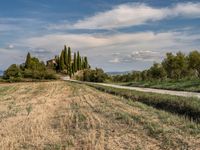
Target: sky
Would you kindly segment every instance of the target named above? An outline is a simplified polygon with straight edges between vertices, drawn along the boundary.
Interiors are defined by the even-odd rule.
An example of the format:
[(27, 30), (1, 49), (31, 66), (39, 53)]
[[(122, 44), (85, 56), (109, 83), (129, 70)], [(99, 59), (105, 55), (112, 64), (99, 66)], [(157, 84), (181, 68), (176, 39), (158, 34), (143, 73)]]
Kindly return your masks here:
[(143, 70), (148, 68), (155, 62), (160, 62), (165, 56), (165, 52), (170, 52), (175, 53), (179, 51), (183, 52), (187, 54), (193, 50), (200, 50), (200, 4), (199, 0), (193, 0), (189, 1), (185, 0), (1, 0), (0, 5), (0, 70), (4, 70), (10, 65), (14, 63), (19, 64), (25, 61), (25, 57), (28, 52), (44, 61), (52, 58), (59, 53), (63, 49), (64, 45), (70, 46), (73, 51), (80, 51), (81, 55), (87, 56), (92, 67), (99, 67), (108, 72), (117, 71)]

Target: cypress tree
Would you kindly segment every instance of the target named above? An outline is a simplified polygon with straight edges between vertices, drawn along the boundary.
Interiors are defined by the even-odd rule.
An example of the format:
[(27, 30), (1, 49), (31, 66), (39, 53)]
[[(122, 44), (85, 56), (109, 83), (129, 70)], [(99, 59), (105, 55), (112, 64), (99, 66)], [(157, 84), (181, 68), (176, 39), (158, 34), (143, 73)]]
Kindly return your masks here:
[(73, 61), (72, 66), (72, 75), (74, 75), (75, 71), (75, 65)]
[(68, 69), (68, 74), (70, 77), (71, 79), (72, 75), (72, 66), (70, 65)]
[(71, 49), (72, 48), (68, 47), (68, 66), (72, 65), (71, 64)]
[(88, 61), (87, 57), (84, 57), (84, 69), (87, 69), (88, 67)]
[(68, 66), (68, 53), (66, 45), (64, 47), (64, 62), (65, 66)]
[(56, 67), (56, 71), (59, 71), (60, 69), (60, 60), (59, 56), (55, 56), (56, 63), (57, 63)]
[(74, 53), (74, 58), (73, 62), (74, 66), (74, 72), (77, 72), (77, 62), (76, 53)]
[(62, 50), (60, 58), (60, 63), (59, 65), (60, 67), (59, 66), (60, 70), (64, 70), (65, 65), (64, 62), (64, 50)]
[(25, 63), (25, 68), (29, 69), (28, 68), (30, 67), (31, 63), (31, 56), (29, 52), (28, 52)]
[(77, 70), (80, 70), (80, 64), (79, 66), (80, 62), (79, 59), (80, 55), (79, 54), (79, 50), (77, 53)]
[(81, 70), (81, 57), (79, 51), (77, 53), (77, 70)]
[(80, 63), (79, 61), (80, 65), (79, 63), (80, 67), (79, 65), (81, 71), (82, 69), (82, 59), (80, 55), (79, 59)]

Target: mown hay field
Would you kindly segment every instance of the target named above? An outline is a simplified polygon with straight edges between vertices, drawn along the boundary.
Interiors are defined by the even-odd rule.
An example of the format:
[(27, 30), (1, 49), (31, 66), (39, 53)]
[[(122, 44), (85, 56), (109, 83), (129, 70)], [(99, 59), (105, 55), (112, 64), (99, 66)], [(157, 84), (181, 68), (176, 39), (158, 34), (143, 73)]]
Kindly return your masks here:
[(93, 150), (97, 149), (150, 149), (154, 150), (159, 149), (200, 149), (200, 125), (186, 118), (148, 106), (142, 103), (115, 96), (98, 91), (91, 87), (83, 85), (61, 81), (48, 82), (28, 83), (0, 84), (0, 149), (4, 150), (11, 149), (89, 149)]

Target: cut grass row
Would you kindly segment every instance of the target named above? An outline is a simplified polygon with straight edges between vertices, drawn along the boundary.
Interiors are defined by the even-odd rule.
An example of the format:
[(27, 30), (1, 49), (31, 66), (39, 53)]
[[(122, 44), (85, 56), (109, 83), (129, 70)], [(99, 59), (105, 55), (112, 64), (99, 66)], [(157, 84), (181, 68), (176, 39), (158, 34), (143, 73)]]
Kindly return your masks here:
[(86, 84), (97, 89), (101, 91), (119, 96), (121, 96), (127, 99), (130, 99), (134, 101), (138, 101), (155, 108), (163, 110), (180, 115), (184, 116), (194, 121), (199, 123), (200, 121), (200, 100), (197, 98), (191, 98), (187, 97), (175, 96), (161, 94), (142, 92), (132, 90), (122, 89), (121, 89), (110, 87), (105, 87), (107, 86), (92, 84), (88, 83)]

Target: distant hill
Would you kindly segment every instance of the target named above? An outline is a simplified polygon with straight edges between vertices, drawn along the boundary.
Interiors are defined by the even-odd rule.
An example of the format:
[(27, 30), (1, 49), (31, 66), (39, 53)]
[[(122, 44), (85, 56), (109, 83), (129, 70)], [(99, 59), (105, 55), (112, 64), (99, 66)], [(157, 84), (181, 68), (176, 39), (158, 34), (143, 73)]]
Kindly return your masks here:
[(105, 72), (109, 75), (122, 75), (127, 74), (132, 72), (134, 71), (124, 71), (122, 72)]

